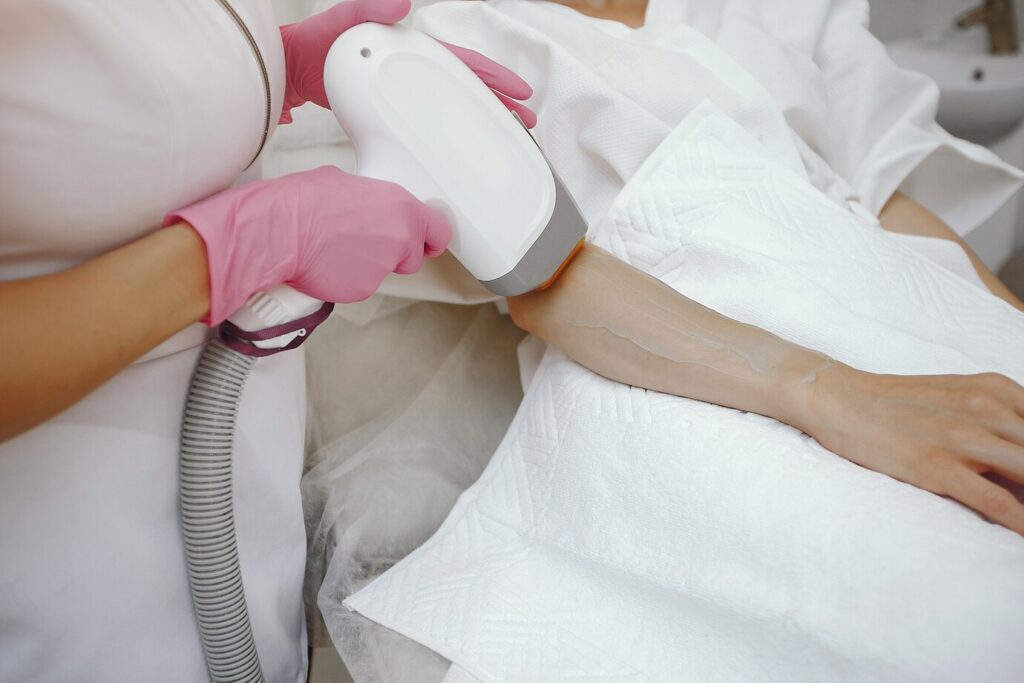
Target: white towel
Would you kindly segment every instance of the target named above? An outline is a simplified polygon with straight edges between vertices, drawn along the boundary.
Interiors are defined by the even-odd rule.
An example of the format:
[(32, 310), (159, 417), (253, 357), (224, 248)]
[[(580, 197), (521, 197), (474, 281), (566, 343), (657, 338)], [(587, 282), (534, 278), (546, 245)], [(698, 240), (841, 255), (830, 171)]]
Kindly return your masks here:
[[(433, 649), (483, 681), (733, 681), (760, 680), (1021, 681), (1024, 666), (1024, 539), (950, 501), (849, 463), (788, 426), (764, 417), (628, 387), (600, 378), (551, 350), (531, 384), (514, 424), (479, 482), (465, 493), (433, 539), (346, 602), (348, 607)], [(921, 254), (827, 200), (799, 175), (774, 161), (754, 139), (711, 104), (699, 106), (637, 172), (596, 232), (596, 242), (704, 304), (866, 370), (907, 374), (998, 371), (1024, 382), (1024, 316), (966, 277)]]

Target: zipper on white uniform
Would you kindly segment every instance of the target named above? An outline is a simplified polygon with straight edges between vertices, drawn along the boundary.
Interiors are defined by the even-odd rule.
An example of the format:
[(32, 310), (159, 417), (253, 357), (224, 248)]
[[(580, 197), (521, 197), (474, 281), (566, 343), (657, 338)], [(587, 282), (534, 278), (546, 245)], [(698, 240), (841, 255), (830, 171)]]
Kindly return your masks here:
[(261, 140), (258, 148), (252, 159), (247, 166), (251, 166), (260, 155), (268, 139), (271, 122), (272, 103), (269, 76), (266, 65), (258, 45), (254, 37), (244, 21), (227, 0), (216, 0), (222, 7), (234, 22), (249, 44), (250, 48), (260, 70), (265, 96), (265, 109), (264, 126)]

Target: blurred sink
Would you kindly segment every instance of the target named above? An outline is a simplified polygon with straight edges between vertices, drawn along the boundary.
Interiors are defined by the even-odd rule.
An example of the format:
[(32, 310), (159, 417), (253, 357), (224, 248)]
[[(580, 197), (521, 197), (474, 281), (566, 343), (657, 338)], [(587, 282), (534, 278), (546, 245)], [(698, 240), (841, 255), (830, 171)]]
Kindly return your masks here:
[(927, 38), (917, 38), (888, 43), (887, 48), (895, 62), (905, 68), (920, 72), (932, 78), (941, 90), (937, 121), (953, 135), (983, 144), (989, 144), (1003, 137), (1024, 119), (1024, 55), (995, 56), (987, 53), (985, 43), (978, 34), (971, 32)]

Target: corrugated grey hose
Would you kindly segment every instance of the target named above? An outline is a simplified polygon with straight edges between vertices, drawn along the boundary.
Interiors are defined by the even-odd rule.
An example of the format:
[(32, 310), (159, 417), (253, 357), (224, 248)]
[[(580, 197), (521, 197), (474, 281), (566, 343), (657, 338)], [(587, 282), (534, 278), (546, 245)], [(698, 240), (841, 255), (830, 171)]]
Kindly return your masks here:
[(211, 681), (215, 683), (263, 683), (264, 679), (247, 610), (237, 550), (233, 513), (232, 462), (235, 421), (246, 380), (256, 359), (228, 348), (221, 340), (214, 340), (208, 344), (199, 361), (188, 392), (181, 437), (180, 456), (180, 506), (192, 598)]

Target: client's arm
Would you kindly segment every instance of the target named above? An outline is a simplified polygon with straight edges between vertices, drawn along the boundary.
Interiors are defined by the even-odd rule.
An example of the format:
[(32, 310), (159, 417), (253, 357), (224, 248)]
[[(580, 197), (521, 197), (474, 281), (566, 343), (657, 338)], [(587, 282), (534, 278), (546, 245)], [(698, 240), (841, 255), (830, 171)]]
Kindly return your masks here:
[(1024, 389), (1007, 378), (992, 374), (972, 376), (893, 376), (864, 373), (753, 326), (734, 321), (683, 296), (671, 288), (589, 243), (550, 289), (509, 299), (511, 317), (520, 327), (544, 339), (596, 373), (624, 383), (770, 416), (805, 431), (831, 450), (855, 462), (926, 489), (955, 498), (1009, 528), (1024, 535), (1024, 506), (1008, 491), (980, 475), (989, 471), (1024, 483)]
[(936, 215), (901, 192), (897, 191), (892, 195), (883, 208), (879, 216), (879, 220), (883, 228), (892, 232), (945, 239), (956, 243), (965, 251), (978, 275), (988, 288), (995, 294), (1020, 310), (1024, 312), (1024, 303), (1013, 294), (987, 267), (963, 239)]

